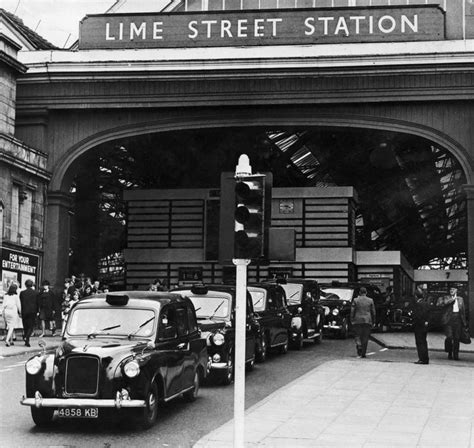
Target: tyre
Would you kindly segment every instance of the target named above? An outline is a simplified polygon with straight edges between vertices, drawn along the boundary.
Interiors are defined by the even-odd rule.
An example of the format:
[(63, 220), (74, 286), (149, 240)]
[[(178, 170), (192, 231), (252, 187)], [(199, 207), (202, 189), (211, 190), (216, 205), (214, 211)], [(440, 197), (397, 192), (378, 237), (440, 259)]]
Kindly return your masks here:
[(346, 319), (344, 319), (341, 326), (340, 334), (340, 338), (342, 339), (346, 339), (348, 335), (348, 323)]
[(304, 343), (303, 339), (303, 336), (300, 332), (297, 337), (292, 343), (292, 348), (296, 350), (301, 350), (303, 347)]
[(223, 376), (221, 382), (225, 385), (230, 385), (233, 381), (234, 376), (234, 372), (232, 356), (233, 355), (229, 354), (229, 358), (227, 364), (227, 368), (225, 372), (223, 372)]
[(250, 359), (250, 361), (246, 363), (246, 370), (249, 371), (249, 372), (254, 370), (255, 360), (253, 357), (251, 361)]
[(149, 384), (145, 398), (145, 407), (139, 410), (138, 418), (138, 422), (140, 426), (146, 429), (151, 428), (155, 423), (157, 418), (158, 412), (158, 401), (159, 399), (157, 386), (155, 382)]
[(34, 422), (36, 426), (41, 427), (48, 426), (52, 421), (54, 413), (55, 408), (41, 408), (31, 407), (31, 415)]
[(195, 401), (198, 395), (199, 391), (200, 383), (200, 379), (198, 371), (196, 371), (194, 376), (193, 387), (192, 389), (187, 392), (184, 393), (183, 396), (187, 401), (191, 402)]
[(322, 342), (323, 338), (323, 330), (321, 327), (320, 331), (319, 336), (318, 335), (315, 339), (314, 337), (314, 343), (316, 344), (320, 344)]
[(262, 337), (261, 345), (260, 350), (256, 351), (257, 361), (258, 362), (263, 363), (261, 362), (265, 362), (267, 355), (267, 347), (266, 338), (264, 337)]

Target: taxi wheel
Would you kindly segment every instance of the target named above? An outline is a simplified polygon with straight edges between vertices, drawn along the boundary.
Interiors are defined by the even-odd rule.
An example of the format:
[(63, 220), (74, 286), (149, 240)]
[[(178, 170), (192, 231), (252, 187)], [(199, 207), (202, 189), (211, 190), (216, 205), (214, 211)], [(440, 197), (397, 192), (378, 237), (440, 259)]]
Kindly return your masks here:
[(257, 361), (263, 363), (261, 362), (265, 362), (267, 355), (267, 345), (265, 337), (262, 337), (261, 343), (261, 347), (259, 351), (255, 351), (257, 352)]
[(183, 396), (187, 401), (191, 402), (195, 401), (198, 395), (199, 391), (200, 384), (200, 380), (198, 371), (196, 371), (194, 377), (193, 388), (187, 392), (183, 394)]
[(33, 420), (36, 425), (40, 427), (49, 425), (52, 421), (54, 413), (54, 408), (41, 408), (31, 407), (31, 415)]
[(157, 418), (158, 410), (158, 389), (156, 383), (152, 382), (149, 386), (145, 398), (145, 408), (140, 409), (139, 422), (143, 428), (147, 429), (152, 427), (154, 425)]
[(282, 345), (281, 345), (279, 350), (280, 354), (286, 354), (288, 351), (288, 341), (287, 341)]
[(343, 339), (347, 339), (348, 333), (348, 323), (346, 319), (344, 319), (342, 323), (342, 327), (340, 331), (340, 338)]
[(303, 336), (300, 332), (297, 337), (293, 342), (291, 347), (297, 350), (301, 350), (303, 348), (304, 344)]
[(233, 382), (234, 376), (234, 372), (232, 356), (230, 354), (229, 357), (227, 364), (227, 368), (222, 379), (222, 383), (225, 385), (229, 385)]

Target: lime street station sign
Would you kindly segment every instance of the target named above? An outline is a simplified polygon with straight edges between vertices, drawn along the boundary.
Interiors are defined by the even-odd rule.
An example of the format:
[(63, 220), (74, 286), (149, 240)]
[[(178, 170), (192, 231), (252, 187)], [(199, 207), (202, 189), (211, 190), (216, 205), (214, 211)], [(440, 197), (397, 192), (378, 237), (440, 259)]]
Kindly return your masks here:
[(400, 7), (382, 7), (320, 9), (288, 9), (268, 10), (171, 13), (115, 14), (87, 15), (80, 23), (79, 49), (172, 48), (236, 46), (319, 44), (330, 43), (353, 43), (440, 40), (444, 39), (445, 18), (443, 12), (439, 7), (431, 5)]

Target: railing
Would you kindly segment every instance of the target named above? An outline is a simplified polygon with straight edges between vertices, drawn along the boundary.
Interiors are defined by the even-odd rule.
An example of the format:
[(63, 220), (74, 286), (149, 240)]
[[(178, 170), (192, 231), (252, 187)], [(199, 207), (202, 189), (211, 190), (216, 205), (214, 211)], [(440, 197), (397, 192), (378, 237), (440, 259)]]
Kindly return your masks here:
[(210, 11), (214, 10), (218, 11), (227, 10), (271, 9), (296, 8), (326, 8), (349, 7), (382, 6), (395, 6), (429, 4), (439, 4), (446, 12), (447, 4), (447, 0), (184, 0), (184, 11)]

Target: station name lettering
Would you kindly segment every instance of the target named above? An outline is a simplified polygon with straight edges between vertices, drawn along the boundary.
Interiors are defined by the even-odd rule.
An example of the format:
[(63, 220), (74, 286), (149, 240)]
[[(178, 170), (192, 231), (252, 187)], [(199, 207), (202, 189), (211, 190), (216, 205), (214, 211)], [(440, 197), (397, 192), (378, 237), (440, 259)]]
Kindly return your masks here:
[[(380, 17), (369, 15), (327, 16), (309, 16), (303, 19), (302, 23), (296, 29), (296, 33), (309, 37), (334, 36), (344, 37), (351, 36), (398, 33), (403, 34), (415, 34), (419, 32), (419, 22), (417, 13), (410, 16), (403, 14), (396, 16), (387, 14)], [(186, 37), (192, 40), (196, 39), (259, 38), (267, 37), (278, 38), (284, 22), (283, 18), (274, 18), (238, 19), (233, 20), (221, 19), (190, 20), (185, 31)], [(105, 22), (105, 41), (113, 41), (162, 40), (166, 38), (163, 21), (143, 22), (137, 23), (133, 21), (129, 23), (121, 22), (116, 23), (110, 22)], [(176, 32), (174, 32), (170, 39), (176, 36)]]

